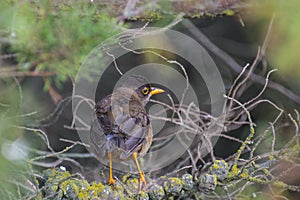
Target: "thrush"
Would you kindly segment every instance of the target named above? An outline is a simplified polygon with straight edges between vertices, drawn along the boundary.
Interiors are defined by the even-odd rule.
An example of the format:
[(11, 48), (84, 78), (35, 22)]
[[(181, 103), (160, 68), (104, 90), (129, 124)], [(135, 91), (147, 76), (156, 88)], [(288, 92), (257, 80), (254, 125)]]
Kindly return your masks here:
[(153, 133), (150, 119), (145, 109), (145, 105), (149, 102), (151, 96), (164, 92), (164, 90), (157, 88), (151, 86), (144, 77), (138, 75), (134, 75), (128, 77), (113, 93), (103, 98), (96, 103), (95, 108), (96, 119), (91, 124), (90, 136), (93, 152), (101, 162), (105, 162), (109, 161), (109, 184), (113, 185), (115, 181), (113, 177), (112, 166), (113, 162), (119, 162), (123, 161), (134, 160), (139, 174), (140, 189), (144, 185), (146, 185), (144, 174), (139, 165), (138, 158), (144, 156), (150, 147), (152, 142)]

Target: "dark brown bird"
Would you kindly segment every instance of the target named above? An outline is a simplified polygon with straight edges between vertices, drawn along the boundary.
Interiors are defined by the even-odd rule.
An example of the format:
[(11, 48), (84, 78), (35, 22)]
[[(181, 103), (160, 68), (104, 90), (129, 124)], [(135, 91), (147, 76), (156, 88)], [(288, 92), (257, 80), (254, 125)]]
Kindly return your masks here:
[(165, 91), (161, 89), (152, 87), (151, 86), (144, 77), (135, 75), (127, 78), (112, 94), (105, 97), (96, 103), (95, 109), (96, 115), (96, 119), (92, 122), (90, 136), (93, 151), (99, 160), (104, 162), (109, 160), (110, 166), (109, 184), (115, 184), (112, 173), (112, 162), (126, 161), (134, 158), (139, 173), (140, 181), (140, 187), (146, 185), (146, 181), (137, 159), (145, 155), (151, 145), (153, 133), (150, 119), (144, 107), (148, 102), (151, 96)]

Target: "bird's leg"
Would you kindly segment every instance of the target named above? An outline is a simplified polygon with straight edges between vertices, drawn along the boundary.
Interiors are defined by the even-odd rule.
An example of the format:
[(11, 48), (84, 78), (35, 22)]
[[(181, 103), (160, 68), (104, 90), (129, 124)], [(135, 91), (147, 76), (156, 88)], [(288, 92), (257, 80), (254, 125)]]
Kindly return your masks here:
[(108, 153), (109, 161), (109, 168), (110, 166), (109, 175), (109, 183), (110, 185), (114, 185), (116, 181), (117, 180), (113, 179), (112, 166), (112, 153), (110, 152)]
[(140, 183), (139, 187), (141, 190), (142, 186), (142, 185), (146, 186), (146, 182), (144, 174), (140, 167), (137, 157), (137, 153), (135, 152), (134, 151), (133, 156), (134, 160), (136, 164), (139, 174), (139, 185)]

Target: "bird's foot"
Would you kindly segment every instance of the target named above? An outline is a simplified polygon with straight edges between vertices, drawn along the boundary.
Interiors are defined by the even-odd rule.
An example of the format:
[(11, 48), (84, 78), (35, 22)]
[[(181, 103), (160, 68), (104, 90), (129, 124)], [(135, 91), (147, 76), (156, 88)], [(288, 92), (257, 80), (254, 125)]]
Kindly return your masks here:
[(108, 185), (115, 186), (116, 180), (110, 177), (108, 183), (110, 184)]
[(139, 193), (144, 185), (145, 187), (147, 183), (145, 177), (144, 173), (140, 173), (139, 176)]

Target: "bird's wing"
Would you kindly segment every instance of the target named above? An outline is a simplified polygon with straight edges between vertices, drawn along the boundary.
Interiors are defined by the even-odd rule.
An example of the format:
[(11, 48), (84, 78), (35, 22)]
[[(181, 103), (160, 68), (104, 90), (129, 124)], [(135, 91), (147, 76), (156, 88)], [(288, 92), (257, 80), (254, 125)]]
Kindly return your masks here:
[(94, 118), (91, 123), (90, 136), (91, 144), (91, 148), (92, 152), (96, 154), (98, 157), (102, 157), (106, 156), (107, 152), (110, 148), (110, 147), (107, 140), (107, 134), (109, 134), (110, 133), (112, 128), (112, 124), (109, 117), (109, 112), (111, 109), (111, 95), (105, 97), (96, 103), (95, 108), (95, 112), (96, 116)]
[(95, 107), (96, 111), (97, 119), (93, 121), (91, 128), (90, 136), (93, 144), (94, 145), (98, 155), (103, 155), (109, 150), (113, 151), (115, 148), (119, 148), (124, 153), (121, 153), (120, 158), (124, 160), (128, 158), (132, 153), (138, 151), (142, 144), (146, 142), (146, 138), (150, 129), (150, 122), (149, 117), (146, 112), (142, 104), (138, 100), (134, 101), (124, 98), (117, 98), (112, 101), (112, 96), (107, 96), (98, 102)]
[(117, 132), (122, 134), (125, 138), (124, 143), (125, 149), (124, 153), (121, 154), (121, 159), (125, 159), (129, 157), (132, 153), (138, 151), (141, 147), (146, 141), (146, 138), (149, 133), (150, 129), (150, 122), (149, 117), (146, 112), (143, 106), (138, 104), (136, 101), (130, 108), (130, 112), (128, 113), (124, 113), (116, 117), (114, 122), (116, 130), (113, 132)]
[(104, 157), (107, 152), (105, 150), (106, 136), (102, 127), (101, 127), (99, 122), (97, 118), (93, 120), (91, 124), (90, 135), (90, 140), (91, 142), (90, 146), (90, 150), (96, 155), (100, 157)]
[(90, 140), (91, 142), (90, 149), (97, 157), (102, 158), (107, 156), (108, 152), (112, 152), (116, 150), (122, 152), (126, 152), (126, 149), (124, 133), (118, 132), (117, 132), (113, 129), (104, 130), (103, 125), (99, 120), (99, 118), (96, 118), (96, 119), (92, 121), (90, 133)]

